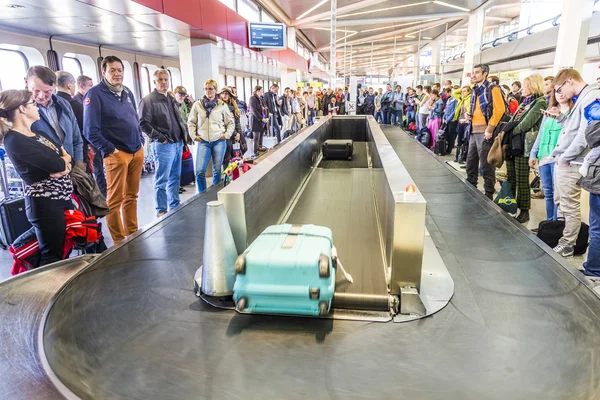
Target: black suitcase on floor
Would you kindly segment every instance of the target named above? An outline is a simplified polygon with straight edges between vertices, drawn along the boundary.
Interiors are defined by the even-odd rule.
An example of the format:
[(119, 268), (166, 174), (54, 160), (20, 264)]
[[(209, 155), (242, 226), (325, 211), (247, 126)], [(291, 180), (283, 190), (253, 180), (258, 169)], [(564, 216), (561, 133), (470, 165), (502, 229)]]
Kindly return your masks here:
[[(562, 236), (565, 224), (564, 220), (552, 221), (546, 220), (539, 223), (537, 236), (552, 249), (558, 245), (559, 240)], [(589, 227), (586, 223), (581, 223), (581, 228), (574, 247), (574, 255), (581, 255), (585, 253), (587, 249), (589, 241)]]
[(180, 176), (180, 186), (184, 186), (192, 184), (195, 180), (195, 173), (192, 156), (190, 152), (186, 152), (188, 153), (184, 154), (185, 158), (182, 159), (182, 162)]
[(326, 159), (345, 159), (352, 160), (353, 152), (353, 141), (349, 139), (331, 139), (325, 141), (322, 146), (323, 158)]
[(28, 220), (26, 214), (24, 197), (13, 198), (2, 200), (0, 203), (0, 234), (1, 246), (6, 249), (20, 236), (25, 232), (29, 230), (32, 226)]
[(447, 154), (448, 143), (444, 134), (440, 136), (436, 137), (436, 140), (434, 148), (434, 153), (437, 155), (443, 156)]

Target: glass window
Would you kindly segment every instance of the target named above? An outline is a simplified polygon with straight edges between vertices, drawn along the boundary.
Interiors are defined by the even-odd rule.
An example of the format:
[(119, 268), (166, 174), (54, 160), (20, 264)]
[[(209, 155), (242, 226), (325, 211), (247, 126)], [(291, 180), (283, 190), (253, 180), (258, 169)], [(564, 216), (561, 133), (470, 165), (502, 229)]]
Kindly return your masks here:
[(27, 59), (23, 53), (19, 51), (0, 49), (0, 58), (3, 62), (0, 62), (0, 90), (17, 89), (24, 89), (25, 85), (23, 80), (29, 66), (27, 60)]
[(218, 77), (217, 81), (218, 87), (218, 91), (220, 91), (225, 85), (225, 76), (223, 74), (219, 74)]
[(235, 78), (235, 85), (237, 89), (238, 97), (242, 100), (246, 101), (244, 83), (244, 82), (243, 78), (239, 76), (236, 77)]
[(226, 85), (231, 87), (235, 87), (236, 85), (235, 81), (235, 77), (232, 75), (226, 75)]
[(266, 22), (273, 23), (277, 22), (272, 16), (263, 10), (261, 8), (261, 13), (260, 11), (261, 17), (261, 22)]
[(243, 78), (244, 82), (245, 98), (246, 103), (248, 103), (250, 98), (252, 95), (252, 91), (251, 82), (250, 78)]
[[(145, 97), (146, 95), (150, 94), (151, 90), (150, 77), (150, 73), (148, 67), (144, 65), (144, 66), (141, 67), (140, 80), (140, 84), (142, 92), (142, 97)], [(125, 78), (127, 75), (126, 73)]]
[(231, 9), (235, 11), (236, 11), (236, 4), (235, 6), (236, 1), (234, 0), (219, 0), (220, 2), (224, 4)]
[(172, 90), (176, 87), (182, 85), (182, 81), (181, 74), (178, 68), (170, 67), (168, 68), (167, 68), (171, 76), (171, 85), (172, 83), (171, 90)]
[(68, 72), (72, 74), (75, 78), (75, 80), (78, 76), (83, 75), (83, 71), (82, 66), (80, 62), (77, 58), (74, 57), (64, 56), (62, 60), (62, 64), (63, 70)]
[(238, 13), (251, 22), (260, 22), (260, 18), (259, 9), (257, 5), (253, 1), (249, 0), (238, 0)]
[[(135, 94), (135, 90), (134, 79), (133, 69), (131, 65), (128, 61), (122, 59), (124, 67), (124, 71), (123, 84), (127, 87)], [(148, 93), (150, 92), (149, 90)]]

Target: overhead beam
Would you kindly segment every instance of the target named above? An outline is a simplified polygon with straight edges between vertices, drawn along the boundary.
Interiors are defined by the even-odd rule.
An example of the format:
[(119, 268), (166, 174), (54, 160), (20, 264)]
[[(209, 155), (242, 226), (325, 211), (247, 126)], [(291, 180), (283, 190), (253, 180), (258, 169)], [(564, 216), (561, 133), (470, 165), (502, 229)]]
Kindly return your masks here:
[[(399, 22), (412, 21), (422, 19), (451, 19), (468, 17), (470, 13), (462, 12), (454, 12), (452, 13), (447, 13), (429, 14), (409, 16), (402, 16), (365, 19), (343, 20), (338, 20), (338, 27), (344, 27), (366, 25), (389, 24)], [(300, 20), (295, 26), (300, 29), (309, 28), (325, 28), (329, 27), (329, 21), (321, 21), (309, 23), (305, 23), (304, 20)]]
[[(347, 13), (368, 7), (378, 4), (383, 3), (389, 0), (362, 0), (349, 5), (337, 8), (337, 15), (341, 16), (346, 13)], [(317, 21), (321, 19), (329, 19), (330, 13), (328, 12), (323, 12), (298, 20), (294, 20), (292, 23), (293, 26), (299, 27), (300, 25)]]

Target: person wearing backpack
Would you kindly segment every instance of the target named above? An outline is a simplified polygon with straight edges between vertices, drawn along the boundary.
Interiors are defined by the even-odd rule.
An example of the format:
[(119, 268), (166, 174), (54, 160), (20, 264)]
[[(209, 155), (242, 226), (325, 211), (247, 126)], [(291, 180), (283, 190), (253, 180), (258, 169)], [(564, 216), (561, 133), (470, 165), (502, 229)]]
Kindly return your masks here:
[(494, 130), (504, 116), (506, 108), (502, 93), (499, 87), (488, 82), (489, 68), (488, 64), (478, 64), (473, 69), (472, 80), (475, 84), (473, 91), (473, 96), (470, 103), (470, 111), (465, 117), (470, 123), (471, 132), (466, 165), (467, 180), (477, 188), (480, 162), (483, 172), (485, 196), (492, 200), (495, 189), (495, 169), (487, 162), (488, 154), (492, 144)]
[(562, 69), (555, 78), (554, 90), (559, 93), (574, 101), (575, 105), (569, 114), (561, 113), (557, 106), (546, 111), (546, 115), (554, 118), (563, 127), (555, 148), (552, 152), (551, 157), (556, 163), (555, 170), (555, 199), (558, 204), (558, 218), (565, 218), (565, 227), (562, 235), (554, 251), (564, 257), (570, 257), (574, 255), (574, 248), (581, 226), (581, 207), (580, 202), (581, 188), (576, 184), (581, 177), (579, 170), (588, 151), (585, 135), (585, 131), (590, 120), (587, 115), (590, 108), (600, 96), (600, 90), (597, 84), (588, 85), (577, 71), (573, 69)]
[(522, 101), (518, 109), (509, 122), (519, 122), (508, 134), (520, 141), (522, 154), (514, 154), (506, 160), (508, 181), (511, 182), (513, 193), (517, 200), (517, 204), (520, 212), (516, 219), (519, 223), (526, 223), (529, 219), (529, 210), (531, 207), (531, 198), (529, 176), (529, 166), (528, 161), (531, 149), (534, 143), (537, 138), (544, 111), (547, 107), (543, 87), (543, 79), (541, 75), (534, 74), (524, 79), (522, 87)]

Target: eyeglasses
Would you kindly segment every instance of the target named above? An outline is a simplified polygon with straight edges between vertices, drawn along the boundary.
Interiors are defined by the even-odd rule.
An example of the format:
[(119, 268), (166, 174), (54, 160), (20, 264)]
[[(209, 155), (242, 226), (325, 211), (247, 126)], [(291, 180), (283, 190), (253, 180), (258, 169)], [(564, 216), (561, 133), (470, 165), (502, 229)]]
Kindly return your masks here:
[(556, 93), (561, 94), (561, 91), (563, 87), (568, 81), (567, 79), (566, 81), (561, 84), (555, 91)]
[(26, 107), (30, 105), (34, 105), (36, 104), (35, 100), (32, 100), (32, 101), (25, 103), (24, 106)]
[(206, 91), (214, 91), (217, 89), (210, 87), (206, 88), (203, 89)]

